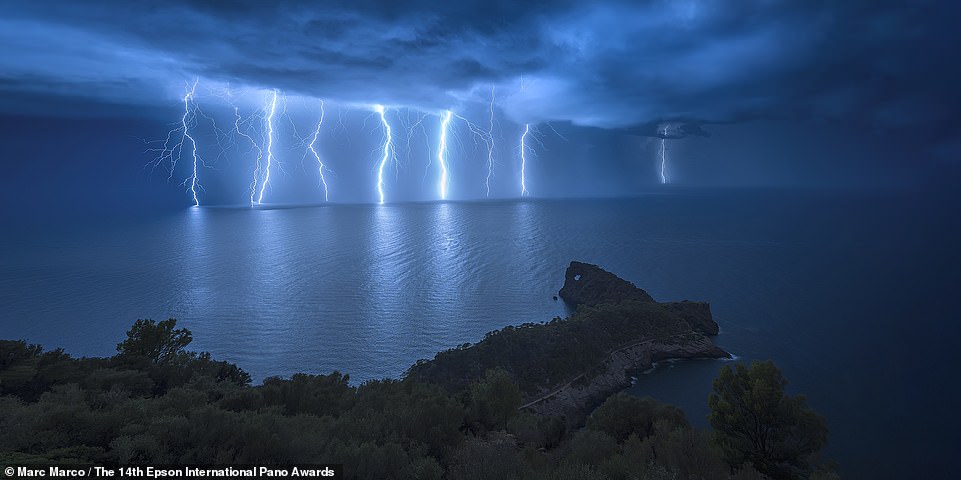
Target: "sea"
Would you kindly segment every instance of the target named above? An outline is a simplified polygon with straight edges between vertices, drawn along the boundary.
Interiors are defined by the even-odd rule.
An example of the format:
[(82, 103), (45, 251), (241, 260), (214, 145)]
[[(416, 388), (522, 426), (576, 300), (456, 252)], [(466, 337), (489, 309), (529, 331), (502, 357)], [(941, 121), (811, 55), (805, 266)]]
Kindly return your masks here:
[(659, 301), (707, 300), (722, 331), (714, 340), (737, 359), (664, 362), (638, 377), (629, 392), (681, 406), (692, 424), (707, 428), (707, 398), (718, 369), (738, 363), (772, 359), (788, 379), (789, 394), (803, 394), (831, 429), (824, 459), (836, 461), (846, 478), (949, 478), (954, 471), (961, 432), (958, 348), (961, 316), (961, 200), (951, 191), (756, 189), (723, 189), (665, 189), (626, 199), (548, 199), (372, 205), (291, 205), (260, 207), (195, 207), (96, 221), (8, 222), (0, 237), (0, 339), (22, 339), (79, 356), (110, 356), (136, 318), (175, 319), (194, 334), (190, 348), (239, 364), (258, 382), (270, 376), (339, 371), (349, 374), (352, 383), (402, 376), (409, 365), (439, 351), (482, 339), (488, 331), (528, 322), (542, 322), (571, 313), (556, 297), (572, 259), (597, 264), (646, 290)]

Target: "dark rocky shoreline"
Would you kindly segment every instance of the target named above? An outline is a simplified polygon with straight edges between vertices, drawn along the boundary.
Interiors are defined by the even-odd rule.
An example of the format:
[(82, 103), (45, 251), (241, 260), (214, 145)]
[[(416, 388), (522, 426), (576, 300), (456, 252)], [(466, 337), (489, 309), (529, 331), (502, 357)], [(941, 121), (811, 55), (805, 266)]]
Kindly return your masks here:
[[(668, 359), (731, 358), (730, 354), (712, 343), (709, 336), (718, 334), (718, 326), (712, 317), (709, 305), (703, 302), (657, 302), (647, 292), (596, 265), (574, 261), (567, 269), (559, 296), (577, 311), (566, 319), (556, 319), (546, 324), (527, 324), (489, 333), (482, 342), (438, 353), (433, 360), (419, 362), (408, 371), (408, 377), (441, 385), (451, 391), (457, 391), (485, 373), (487, 366), (505, 369), (521, 387), (524, 399), (521, 409), (540, 415), (563, 418), (568, 427), (582, 425), (590, 413), (608, 397), (631, 386), (631, 376), (651, 367), (655, 362)], [(567, 365), (561, 370), (542, 367), (551, 362)], [(540, 372), (555, 373), (540, 376)]]

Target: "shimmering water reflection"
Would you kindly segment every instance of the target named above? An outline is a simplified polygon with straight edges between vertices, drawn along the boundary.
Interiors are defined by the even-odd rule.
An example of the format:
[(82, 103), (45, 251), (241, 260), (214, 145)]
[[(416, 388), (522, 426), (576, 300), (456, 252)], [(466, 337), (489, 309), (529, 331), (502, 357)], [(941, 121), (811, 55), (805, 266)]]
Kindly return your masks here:
[[(914, 194), (868, 194), (726, 191), (657, 195), (627, 200), (538, 201), (281, 208), (191, 208), (175, 214), (106, 226), (72, 225), (5, 235), (0, 264), (0, 338), (22, 338), (79, 355), (110, 355), (134, 319), (175, 317), (195, 334), (193, 348), (239, 364), (257, 379), (300, 372), (348, 371), (353, 382), (401, 375), (412, 362), (453, 346), (482, 339), (486, 332), (511, 324), (545, 321), (568, 312), (552, 297), (562, 285), (565, 267), (573, 258), (599, 264), (640, 285), (660, 300), (709, 300), (722, 331), (716, 342), (747, 360), (771, 357), (784, 370), (794, 391), (804, 392), (832, 426), (831, 449), (856, 477), (896, 472), (899, 465), (932, 464), (960, 429), (953, 411), (961, 395), (952, 370), (959, 311), (952, 299), (960, 278), (958, 204)], [(664, 366), (643, 377), (633, 391), (683, 406), (694, 424), (705, 424), (706, 397), (719, 362), (690, 362)], [(902, 418), (909, 409), (914, 419), (894, 432), (884, 418)], [(866, 444), (864, 438), (886, 438), (884, 447)], [(881, 466), (879, 458), (898, 459)]]

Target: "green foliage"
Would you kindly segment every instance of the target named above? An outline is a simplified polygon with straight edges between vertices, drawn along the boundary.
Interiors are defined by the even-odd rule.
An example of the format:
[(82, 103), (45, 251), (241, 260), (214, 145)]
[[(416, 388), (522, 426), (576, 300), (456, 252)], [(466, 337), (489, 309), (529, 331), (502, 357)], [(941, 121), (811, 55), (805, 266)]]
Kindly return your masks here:
[(713, 443), (709, 435), (694, 429), (685, 424), (677, 424), (668, 419), (662, 418), (654, 420), (650, 433), (643, 439), (635, 432), (620, 442), (603, 430), (586, 429), (576, 433), (552, 455), (556, 461), (539, 470), (539, 478), (569, 478), (576, 471), (588, 478), (605, 478), (615, 480), (650, 478), (658, 479), (662, 478), (712, 480), (729, 479), (730, 469), (723, 460), (720, 451)]
[(651, 448), (651, 454), (658, 464), (666, 466), (673, 472), (677, 473), (679, 478), (686, 478), (704, 480), (721, 480), (727, 478), (729, 469), (723, 459), (722, 452), (713, 442), (711, 436), (703, 432), (684, 426), (679, 426), (667, 420), (659, 419), (654, 422), (652, 434), (642, 442), (643, 447)]
[(171, 388), (182, 386), (195, 379), (208, 378), (218, 382), (228, 382), (243, 385), (250, 384), (251, 376), (236, 365), (226, 362), (213, 360), (208, 352), (197, 353), (184, 351), (192, 340), (192, 333), (186, 328), (176, 329), (176, 319), (170, 319), (156, 323), (152, 320), (141, 319), (136, 321), (127, 334), (127, 339), (117, 345), (118, 354), (111, 359), (114, 367), (127, 370), (134, 370), (146, 373), (154, 385), (154, 393), (161, 393)]
[(510, 480), (520, 480), (526, 478), (530, 475), (530, 470), (519, 451), (512, 445), (502, 441), (486, 442), (474, 440), (466, 443), (457, 451), (450, 465), (448, 479), (453, 480), (487, 480), (491, 479)]
[(565, 462), (556, 468), (536, 478), (550, 480), (606, 480), (610, 478), (601, 471), (595, 466), (590, 464)]
[(217, 381), (224, 381), (242, 385), (246, 385), (251, 382), (251, 378), (249, 374), (234, 364), (228, 362), (212, 360), (211, 356), (209, 352), (203, 352), (198, 355), (191, 353), (187, 354), (190, 358), (189, 367), (194, 374), (202, 377), (211, 378)]
[(126, 360), (145, 359), (155, 364), (164, 363), (183, 353), (184, 349), (192, 340), (191, 332), (185, 328), (175, 329), (176, 320), (171, 318), (157, 323), (150, 319), (138, 319), (127, 333), (127, 339), (117, 345), (118, 357)]
[(772, 362), (754, 361), (749, 369), (739, 363), (735, 369), (725, 366), (713, 383), (713, 391), (709, 397), (710, 421), (716, 433), (716, 439), (731, 466), (738, 467), (749, 461), (758, 471), (774, 479), (806, 478), (811, 472), (810, 458), (826, 443), (827, 431), (824, 420), (808, 407), (804, 396), (789, 396), (784, 393), (786, 380)]
[[(34, 401), (45, 391), (58, 384), (78, 381), (86, 375), (83, 369), (68, 355), (61, 349), (46, 352), (38, 345), (29, 345), (22, 341), (0, 340), (0, 394), (17, 396), (26, 400)], [(96, 362), (92, 361), (87, 363), (91, 366)]]
[(615, 438), (603, 432), (587, 430), (574, 436), (570, 444), (570, 452), (567, 459), (572, 462), (590, 465), (598, 465), (607, 460), (618, 452), (618, 443)]
[(564, 439), (567, 433), (564, 418), (537, 415), (524, 411), (518, 411), (508, 422), (507, 431), (515, 436), (518, 442), (522, 446), (538, 449), (549, 449), (558, 446)]
[(393, 380), (367, 382), (358, 388), (354, 407), (346, 414), (341, 425), (354, 428), (343, 432), (362, 438), (388, 438), (408, 448), (423, 448), (434, 457), (444, 459), (450, 454), (450, 450), (457, 447), (463, 439), (461, 429), (465, 420), (465, 406), (437, 386)]
[(503, 369), (492, 369), (487, 371), (483, 378), (476, 381), (470, 386), (470, 414), (472, 419), (488, 429), (497, 429), (506, 428), (509, 420), (517, 414), (517, 410), (521, 403), (521, 396), (520, 389), (508, 374)]
[(329, 375), (319, 375), (296, 374), (289, 380), (284, 380), (276, 377), (266, 379), (261, 390), (261, 395), (266, 405), (273, 405), (282, 406), (286, 414), (290, 415), (303, 413), (321, 416), (330, 415), (337, 416), (349, 407), (353, 400), (354, 390), (349, 384), (349, 376), (341, 374), (335, 371)]
[[(183, 350), (191, 333), (168, 322), (137, 321), (115, 357), (104, 359), (74, 359), (59, 350), (44, 352), (42, 348), (22, 342), (0, 341), (0, 464), (153, 463), (271, 464), (276, 463), (343, 463), (348, 479), (614, 479), (726, 479), (734, 477), (709, 433), (692, 429), (677, 408), (623, 394), (612, 396), (592, 414), (584, 430), (568, 432), (564, 420), (518, 410), (522, 391), (508, 370), (488, 368), (462, 391), (454, 393), (440, 385), (408, 379), (371, 381), (353, 387), (345, 374), (314, 375), (298, 374), (288, 379), (270, 377), (260, 386), (251, 386), (249, 376), (235, 365)], [(734, 470), (738, 479), (764, 478), (747, 463)], [(825, 469), (818, 478), (837, 478)]]
[(621, 392), (610, 397), (588, 417), (587, 429), (606, 433), (621, 443), (633, 434), (642, 439), (652, 434), (654, 430), (654, 422), (659, 421), (665, 422), (673, 428), (679, 428), (688, 426), (683, 414), (677, 407), (658, 403), (649, 397), (641, 398)]
[(748, 463), (741, 468), (737, 470), (733, 477), (730, 478), (733, 480), (769, 480), (769, 478), (763, 474), (757, 471), (752, 465)]

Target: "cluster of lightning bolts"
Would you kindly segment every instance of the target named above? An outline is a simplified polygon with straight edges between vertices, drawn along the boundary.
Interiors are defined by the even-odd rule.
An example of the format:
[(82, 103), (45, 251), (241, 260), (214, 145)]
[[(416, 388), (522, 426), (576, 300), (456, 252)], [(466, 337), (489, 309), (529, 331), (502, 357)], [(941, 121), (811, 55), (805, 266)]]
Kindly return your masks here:
[[(161, 148), (149, 149), (159, 153), (151, 163), (155, 167), (167, 162), (169, 170), (168, 181), (174, 177), (178, 162), (186, 155), (191, 161), (190, 175), (182, 182), (196, 207), (200, 205), (200, 194), (203, 190), (199, 180), (200, 167), (207, 165), (198, 153), (197, 141), (193, 132), (200, 117), (210, 120), (217, 135), (217, 141), (223, 153), (235, 140), (249, 146), (249, 151), (255, 154), (252, 179), (249, 188), (249, 199), (251, 206), (262, 205), (270, 186), (272, 169), (281, 167), (275, 153), (275, 129), (278, 115), (286, 116), (286, 97), (276, 89), (267, 92), (262, 108), (247, 117), (242, 116), (228, 85), (224, 94), (220, 95), (233, 110), (234, 122), (229, 135), (217, 127), (212, 118), (204, 113), (196, 102), (197, 80), (187, 84), (182, 98), (184, 110), (179, 123), (167, 135)], [(467, 128), (476, 146), (483, 145), (486, 149), (487, 174), (484, 180), (486, 196), (490, 197), (495, 168), (495, 89), (490, 90), (487, 124), (484, 128), (449, 109), (436, 114), (439, 119), (436, 150), (432, 153), (428, 144), (428, 169), (436, 159), (438, 172), (437, 195), (440, 200), (448, 200), (452, 175), (450, 159), (451, 143), (459, 141), (452, 125), (454, 119), (462, 121)], [(383, 139), (375, 151), (378, 158), (376, 173), (376, 190), (379, 203), (383, 204), (387, 199), (384, 172), (391, 162), (397, 163), (397, 150), (389, 116), (390, 109), (379, 103), (369, 107), (379, 118)], [(305, 159), (309, 154), (316, 162), (320, 188), (323, 192), (324, 201), (330, 201), (330, 187), (327, 174), (331, 171), (317, 148), (326, 113), (324, 100), (319, 101), (319, 117), (310, 134), (302, 139)], [(543, 147), (540, 133), (535, 124), (523, 124), (523, 129), (518, 140), (519, 180), (519, 193), (522, 197), (532, 195), (527, 185), (528, 162), (536, 156), (535, 143)], [(669, 183), (666, 141), (670, 136), (670, 124), (664, 124), (658, 128), (659, 143), (658, 156), (660, 162), (659, 173), (661, 183)], [(414, 128), (421, 128), (425, 139), (430, 139), (422, 123), (429, 114), (422, 114), (416, 122), (406, 122), (408, 157)], [(278, 113), (278, 103), (283, 101), (283, 110)]]
[[(233, 93), (229, 88), (220, 95), (233, 110), (234, 118), (232, 135), (247, 144), (255, 153), (253, 177), (249, 187), (249, 201), (252, 206), (262, 205), (270, 184), (272, 169), (276, 167), (274, 147), (276, 121), (278, 114), (278, 104), (281, 94), (275, 89), (266, 95), (264, 107), (256, 113), (245, 118), (240, 114), (240, 108), (232, 101)], [(195, 101), (197, 81), (188, 84), (183, 100), (184, 112), (178, 126), (169, 132), (161, 148), (149, 150), (160, 152), (152, 163), (155, 167), (165, 162), (169, 164), (169, 179), (173, 178), (174, 172), (186, 149), (192, 160), (191, 175), (182, 183), (187, 186), (195, 206), (200, 206), (199, 192), (202, 188), (199, 182), (199, 167), (204, 163), (197, 152), (197, 142), (190, 132), (196, 125), (198, 116), (214, 120), (202, 112)], [(487, 149), (487, 175), (485, 179), (486, 196), (490, 196), (494, 170), (495, 145), (494, 130), (495, 98), (493, 87), (490, 94), (488, 126), (486, 130), (451, 110), (444, 110), (440, 115), (436, 160), (439, 170), (437, 189), (440, 200), (446, 200), (449, 194), (451, 173), (449, 159), (450, 136), (454, 134), (451, 125), (455, 117), (467, 126), (475, 140), (480, 139)], [(379, 203), (386, 203), (384, 172), (389, 163), (398, 159), (387, 107), (376, 103), (371, 108), (378, 115), (383, 133), (383, 140), (378, 150), (376, 187)], [(309, 153), (317, 163), (319, 178), (325, 201), (329, 201), (329, 186), (325, 172), (328, 168), (321, 157), (317, 145), (325, 116), (324, 103), (321, 99), (319, 118), (309, 139), (304, 139), (305, 157)], [(531, 129), (531, 125), (525, 125), (521, 153), (522, 168), (521, 195), (529, 195), (525, 181), (527, 154), (532, 148), (524, 143)], [(423, 128), (422, 123), (427, 115), (423, 115), (416, 123), (408, 126), (408, 146), (414, 128)], [(258, 119), (262, 124), (259, 141), (253, 125)], [(223, 133), (214, 125), (219, 143)], [(221, 143), (222, 152), (228, 148)]]

